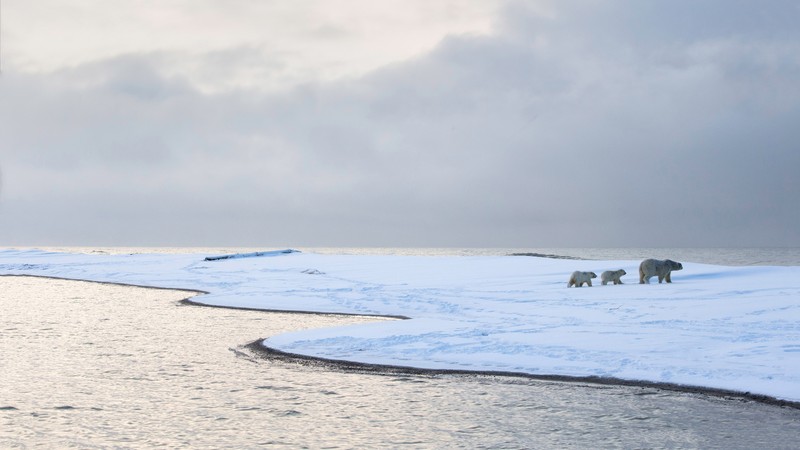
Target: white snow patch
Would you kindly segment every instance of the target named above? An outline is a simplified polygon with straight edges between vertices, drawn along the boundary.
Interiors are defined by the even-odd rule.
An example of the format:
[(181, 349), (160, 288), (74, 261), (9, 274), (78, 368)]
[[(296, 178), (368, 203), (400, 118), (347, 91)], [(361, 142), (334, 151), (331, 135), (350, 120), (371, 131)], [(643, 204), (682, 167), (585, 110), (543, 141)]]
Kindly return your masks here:
[[(412, 319), (290, 333), (269, 338), (265, 345), (287, 352), (334, 359), (435, 369), (460, 369), (579, 376), (604, 376), (744, 391), (800, 402), (800, 267), (730, 267), (682, 262), (685, 269), (672, 273), (673, 284), (638, 285), (638, 261), (580, 261), (526, 257), (479, 257), (343, 256), (274, 251), (266, 258), (231, 258), (207, 262), (197, 254), (88, 255), (25, 250), (0, 250), (0, 274), (17, 275), (25, 274), (207, 291), (193, 300), (212, 305), (268, 309), (407, 316)], [(625, 268), (624, 284), (567, 289), (568, 276), (575, 270), (600, 272)]]

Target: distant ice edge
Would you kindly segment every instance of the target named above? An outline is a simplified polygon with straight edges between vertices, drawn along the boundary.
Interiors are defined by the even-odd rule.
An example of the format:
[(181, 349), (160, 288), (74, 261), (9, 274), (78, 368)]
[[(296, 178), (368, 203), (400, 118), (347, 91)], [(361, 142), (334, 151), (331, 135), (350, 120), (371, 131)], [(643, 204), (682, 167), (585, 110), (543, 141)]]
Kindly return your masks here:
[(283, 254), (300, 253), (300, 250), (288, 249), (283, 250), (265, 251), (243, 253), (238, 253), (218, 255), (208, 256), (203, 259), (206, 261), (215, 261), (229, 259), (249, 258), (256, 257), (269, 257), (281, 255)]

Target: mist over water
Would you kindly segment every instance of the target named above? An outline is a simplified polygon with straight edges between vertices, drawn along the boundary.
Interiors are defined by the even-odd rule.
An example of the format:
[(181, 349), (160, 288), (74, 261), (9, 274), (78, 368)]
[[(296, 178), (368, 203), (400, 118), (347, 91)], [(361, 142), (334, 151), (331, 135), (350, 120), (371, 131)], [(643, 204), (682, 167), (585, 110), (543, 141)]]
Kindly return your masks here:
[(38, 247), (45, 250), (67, 252), (111, 254), (162, 253), (178, 254), (183, 253), (217, 254), (253, 252), (274, 249), (291, 248), (310, 253), (342, 255), (397, 255), (420, 256), (488, 256), (527, 255), (549, 257), (564, 257), (594, 260), (635, 260), (651, 258), (662, 259), (672, 259), (677, 261), (735, 266), (755, 265), (800, 266), (800, 248), (794, 247), (712, 248), (564, 248), (557, 247), (515, 248), (472, 248), (372, 247), (294, 247), (290, 245), (257, 247)]

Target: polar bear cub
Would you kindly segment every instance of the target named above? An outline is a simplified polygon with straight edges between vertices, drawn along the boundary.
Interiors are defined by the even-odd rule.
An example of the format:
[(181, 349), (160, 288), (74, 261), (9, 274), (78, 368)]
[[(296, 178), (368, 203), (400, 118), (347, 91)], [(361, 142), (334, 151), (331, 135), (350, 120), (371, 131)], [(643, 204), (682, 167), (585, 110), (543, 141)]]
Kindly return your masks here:
[(586, 272), (576, 271), (571, 274), (568, 284), (568, 287), (576, 286), (577, 287), (581, 287), (585, 282), (590, 288), (592, 285), (591, 279), (598, 277), (594, 272)]
[(628, 273), (621, 269), (622, 270), (610, 271), (606, 271), (602, 272), (601, 277), (601, 285), (607, 285), (608, 282), (613, 282), (614, 285), (623, 284), (620, 278)]

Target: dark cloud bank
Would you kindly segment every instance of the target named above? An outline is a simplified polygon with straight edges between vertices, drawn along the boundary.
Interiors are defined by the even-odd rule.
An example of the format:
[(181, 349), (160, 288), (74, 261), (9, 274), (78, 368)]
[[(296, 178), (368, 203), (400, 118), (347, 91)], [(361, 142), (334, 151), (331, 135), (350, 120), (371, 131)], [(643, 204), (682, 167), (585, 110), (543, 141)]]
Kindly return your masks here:
[(45, 75), (4, 74), (0, 82), (0, 165), (3, 170), (0, 231), (5, 245), (167, 245), (422, 246), (800, 246), (800, 148), (800, 12), (794, 2), (699, 1), (695, 2), (557, 2), (553, 15), (539, 16), (520, 3), (509, 4), (491, 36), (449, 36), (429, 53), (352, 80), (302, 85), (281, 93), (238, 91), (203, 95), (184, 79), (162, 76), (169, 54), (128, 55)]

